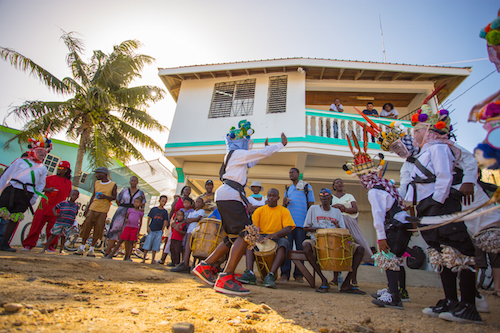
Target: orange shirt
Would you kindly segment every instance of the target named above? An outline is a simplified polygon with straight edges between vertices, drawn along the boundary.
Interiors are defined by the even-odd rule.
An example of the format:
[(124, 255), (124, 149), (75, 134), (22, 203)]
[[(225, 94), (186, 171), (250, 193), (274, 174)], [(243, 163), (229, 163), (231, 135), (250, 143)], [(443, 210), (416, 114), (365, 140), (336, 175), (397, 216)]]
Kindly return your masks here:
[(291, 226), (293, 231), (295, 224), (293, 220), (289, 210), (283, 206), (269, 207), (268, 204), (260, 207), (255, 210), (252, 216), (253, 224), (260, 229), (260, 234), (272, 234), (281, 230), (286, 227)]

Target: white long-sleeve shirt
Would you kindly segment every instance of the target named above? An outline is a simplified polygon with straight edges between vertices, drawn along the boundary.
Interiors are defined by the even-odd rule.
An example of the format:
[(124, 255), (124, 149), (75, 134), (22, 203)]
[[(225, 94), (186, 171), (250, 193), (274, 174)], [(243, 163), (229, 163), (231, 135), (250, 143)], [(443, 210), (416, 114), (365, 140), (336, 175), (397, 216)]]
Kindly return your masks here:
[[(433, 183), (423, 183), (416, 184), (417, 196), (417, 201), (420, 201), (430, 196), (436, 201), (443, 204), (448, 197), (453, 179), (453, 165), (455, 159), (448, 145), (443, 143), (438, 143), (435, 141), (430, 141), (423, 146), (420, 154), (418, 157), (418, 161), (427, 169), (436, 176), (436, 181)], [(412, 202), (414, 197), (414, 190), (412, 186), (409, 186), (404, 200), (407, 201)], [(411, 174), (411, 180), (417, 175), (424, 179), (428, 178), (414, 165)]]
[[(378, 240), (386, 239), (385, 224), (386, 213), (391, 209), (394, 204), (395, 200), (387, 191), (373, 188), (368, 191), (368, 199), (370, 203), (373, 219), (373, 224), (376, 231)], [(402, 211), (395, 214), (394, 218), (402, 223), (410, 223), (404, 219), (409, 215), (404, 211)]]
[(35, 190), (41, 193), (45, 187), (46, 181), (47, 171), (46, 167), (42, 164), (29, 160), (32, 165), (32, 168), (25, 160), (18, 158), (10, 165), (0, 178), (0, 191), (2, 192), (7, 186), (11, 185), (15, 188), (19, 189), (23, 189), (23, 185), (16, 181), (12, 181), (12, 179), (16, 179), (25, 184), (32, 184), (33, 182), (31, 172), (32, 169), (35, 177), (35, 187), (29, 186), (27, 187), (27, 191), (34, 193), (30, 201), (31, 206), (35, 203), (38, 196), (35, 192)]
[[(239, 149), (234, 151), (226, 167), (226, 171), (222, 178), (234, 181), (244, 186), (246, 185), (247, 177), (247, 169), (256, 165), (259, 161), (272, 155), (280, 150), (284, 147), (282, 143), (276, 143), (278, 144), (269, 145), (259, 150), (247, 150)], [(224, 184), (218, 188), (215, 193), (215, 201), (230, 200), (242, 201), (238, 191), (232, 188), (228, 184)], [(228, 153), (223, 159), (226, 161)]]

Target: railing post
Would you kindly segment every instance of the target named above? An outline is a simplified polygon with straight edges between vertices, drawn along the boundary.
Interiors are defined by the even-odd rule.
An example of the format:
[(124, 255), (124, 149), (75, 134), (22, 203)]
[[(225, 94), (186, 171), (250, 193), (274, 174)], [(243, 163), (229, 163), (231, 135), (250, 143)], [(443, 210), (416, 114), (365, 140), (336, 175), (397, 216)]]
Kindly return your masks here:
[(319, 120), (320, 118), (316, 116), (314, 117), (315, 119), (315, 134), (313, 135), (317, 136), (320, 136), (319, 127)]
[(307, 125), (306, 123), (307, 129), (307, 135), (311, 135), (311, 117), (309, 114), (306, 119), (307, 119)]
[(331, 118), (330, 121), (330, 136), (331, 138), (335, 138), (335, 125), (337, 121), (337, 119), (335, 118)]
[(322, 126), (323, 133), (322, 134), (323, 137), (327, 137), (327, 119), (328, 119), (327, 117), (323, 117), (322, 120), (323, 123)]

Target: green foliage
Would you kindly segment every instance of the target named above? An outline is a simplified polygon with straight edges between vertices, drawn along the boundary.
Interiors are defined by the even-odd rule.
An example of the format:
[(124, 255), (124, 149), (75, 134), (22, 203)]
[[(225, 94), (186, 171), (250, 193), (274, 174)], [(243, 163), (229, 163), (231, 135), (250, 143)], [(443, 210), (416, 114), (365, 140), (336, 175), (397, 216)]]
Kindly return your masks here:
[[(20, 106), (13, 108), (9, 114), (17, 116), (27, 122), (22, 131), (6, 143), (6, 148), (13, 139), (23, 143), (36, 134), (48, 132), (52, 135), (64, 131), (68, 138), (74, 140), (79, 139), (80, 147), (85, 148), (81, 153), (89, 152), (91, 166), (109, 166), (113, 157), (125, 163), (132, 158), (144, 160), (142, 153), (133, 145), (137, 144), (153, 150), (162, 151), (162, 147), (151, 138), (141, 131), (146, 130), (164, 131), (165, 127), (147, 113), (149, 103), (158, 101), (164, 97), (165, 93), (161, 88), (153, 86), (127, 87), (133, 80), (141, 77), (140, 73), (145, 66), (155, 62), (152, 57), (134, 53), (142, 44), (136, 40), (129, 40), (115, 46), (110, 54), (95, 50), (88, 63), (82, 60), (81, 55), (84, 51), (84, 46), (81, 40), (75, 37), (73, 32), (67, 33), (63, 31), (62, 38), (68, 49), (67, 62), (73, 76), (60, 80), (30, 59), (11, 49), (0, 47), (0, 57), (8, 61), (16, 68), (37, 77), (53, 91), (74, 96), (63, 102), (26, 101)], [(81, 171), (81, 164), (75, 167), (75, 171)]]

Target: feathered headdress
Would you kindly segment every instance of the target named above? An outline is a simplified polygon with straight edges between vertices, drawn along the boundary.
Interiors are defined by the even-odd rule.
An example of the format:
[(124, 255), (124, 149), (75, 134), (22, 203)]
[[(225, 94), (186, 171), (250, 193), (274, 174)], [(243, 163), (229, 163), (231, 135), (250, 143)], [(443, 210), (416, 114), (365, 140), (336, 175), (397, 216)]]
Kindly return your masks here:
[[(363, 132), (364, 133), (363, 152), (361, 149), (357, 138), (351, 130), (351, 134), (354, 144), (358, 151), (357, 153), (355, 152), (350, 139), (348, 135), (347, 138), (349, 147), (354, 157), (353, 163), (348, 163), (343, 166), (343, 170), (349, 175), (355, 176), (358, 175), (362, 175), (371, 172), (378, 172), (382, 170), (385, 163), (384, 155), (380, 153), (372, 159), (367, 153), (368, 145), (367, 131), (367, 127), (365, 124)], [(380, 158), (377, 166), (374, 161), (376, 157)]]
[(244, 149), (248, 149), (250, 141), (250, 136), (254, 134), (254, 130), (251, 127), (251, 123), (246, 120), (241, 120), (238, 124), (237, 130), (233, 125), (229, 131), (225, 138), (227, 146), (229, 150)]
[(496, 18), (484, 28), (480, 30), (480, 37), (486, 39), (489, 45), (496, 45), (500, 44), (500, 10), (497, 17), (498, 18)]
[(51, 139), (50, 140), (46, 134), (45, 138), (41, 133), (38, 137), (29, 138), (28, 141), (28, 148), (31, 150), (37, 148), (45, 148), (49, 151), (53, 148), (52, 144)]

